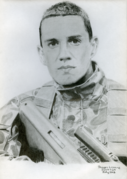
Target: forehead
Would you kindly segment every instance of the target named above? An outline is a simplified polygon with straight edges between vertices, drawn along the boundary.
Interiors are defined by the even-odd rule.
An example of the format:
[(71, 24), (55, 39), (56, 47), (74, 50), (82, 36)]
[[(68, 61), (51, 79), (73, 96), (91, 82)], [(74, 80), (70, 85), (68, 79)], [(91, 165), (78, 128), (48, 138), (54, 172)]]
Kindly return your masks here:
[(42, 33), (42, 39), (44, 40), (52, 38), (59, 38), (72, 36), (77, 35), (84, 35), (88, 36), (88, 32), (87, 34), (83, 20), (80, 16), (60, 16), (56, 17), (52, 17), (45, 19), (42, 23), (42, 29), (41, 27)]

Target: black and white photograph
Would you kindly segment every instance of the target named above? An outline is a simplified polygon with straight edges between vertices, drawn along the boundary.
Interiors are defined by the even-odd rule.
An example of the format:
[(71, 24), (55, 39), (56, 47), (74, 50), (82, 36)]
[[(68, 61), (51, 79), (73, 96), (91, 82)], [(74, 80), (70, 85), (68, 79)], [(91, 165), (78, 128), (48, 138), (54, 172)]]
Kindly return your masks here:
[(97, 178), (112, 179), (126, 178), (127, 154), (127, 77), (126, 44), (126, 0), (89, 0), (80, 1), (74, 0), (64, 1), (22, 0), (24, 1), (9, 0), (0, 0), (0, 90), (0, 169), (0, 178), (4, 179), (9, 178), (18, 179), (22, 178), (69, 179)]

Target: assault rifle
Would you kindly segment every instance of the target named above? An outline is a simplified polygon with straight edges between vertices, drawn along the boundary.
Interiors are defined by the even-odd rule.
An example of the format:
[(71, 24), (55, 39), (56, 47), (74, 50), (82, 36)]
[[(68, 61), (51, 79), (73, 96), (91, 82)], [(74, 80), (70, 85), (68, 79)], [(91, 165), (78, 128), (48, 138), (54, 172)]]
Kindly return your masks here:
[(75, 136), (83, 143), (82, 147), (78, 147), (69, 139), (58, 129), (53, 125), (52, 124), (49, 119), (47, 119), (40, 109), (31, 102), (28, 102), (21, 105), (20, 118), (21, 120), (25, 126), (26, 130), (26, 135), (29, 145), (43, 151), (46, 159), (55, 164), (59, 164), (78, 163), (88, 163), (102, 162), (119, 161), (117, 157), (113, 155), (110, 151), (92, 136), (86, 129), (82, 127), (78, 127), (76, 131), (75, 132)]

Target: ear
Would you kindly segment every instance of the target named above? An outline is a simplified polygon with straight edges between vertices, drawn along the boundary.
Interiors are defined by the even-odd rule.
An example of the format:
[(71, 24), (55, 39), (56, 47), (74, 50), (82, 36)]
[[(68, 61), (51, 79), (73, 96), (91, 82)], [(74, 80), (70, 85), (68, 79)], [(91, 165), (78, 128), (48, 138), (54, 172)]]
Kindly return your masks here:
[(91, 53), (91, 58), (94, 57), (94, 56), (96, 53), (98, 46), (98, 44), (99, 42), (97, 37), (93, 37), (91, 40), (91, 44), (92, 48)]
[(37, 46), (38, 53), (40, 57), (41, 63), (42, 61), (42, 64), (47, 66), (47, 62), (44, 56), (43, 47), (39, 46)]

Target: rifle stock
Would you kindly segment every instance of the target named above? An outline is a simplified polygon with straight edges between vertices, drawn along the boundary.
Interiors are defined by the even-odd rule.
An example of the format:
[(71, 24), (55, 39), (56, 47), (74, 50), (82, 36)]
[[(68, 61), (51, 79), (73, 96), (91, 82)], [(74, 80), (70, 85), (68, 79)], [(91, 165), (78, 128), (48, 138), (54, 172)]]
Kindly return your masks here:
[(79, 148), (63, 134), (60, 130), (55, 127), (33, 103), (29, 101), (29, 102), (26, 103), (21, 105), (20, 116), (21, 120), (24, 124), (26, 129), (26, 134), (28, 142), (31, 147), (35, 147), (38, 149), (42, 150), (46, 159), (55, 164), (59, 164), (78, 163), (87, 163), (87, 162), (91, 163), (109, 161), (119, 161), (118, 158), (108, 151), (108, 149), (100, 143), (90, 134), (85, 129), (85, 128), (80, 127), (79, 126), (75, 132), (75, 136), (85, 145)]

